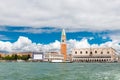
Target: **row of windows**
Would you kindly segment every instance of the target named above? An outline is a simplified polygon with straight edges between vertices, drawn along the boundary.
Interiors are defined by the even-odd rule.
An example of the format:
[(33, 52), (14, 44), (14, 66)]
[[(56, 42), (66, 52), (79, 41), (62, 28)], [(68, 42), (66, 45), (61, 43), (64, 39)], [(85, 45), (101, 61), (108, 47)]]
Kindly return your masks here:
[[(80, 51), (80, 55), (81, 54), (84, 52)], [(108, 54), (111, 52), (107, 51), (107, 55)], [(75, 54), (77, 54), (77, 51), (75, 51)], [(88, 51), (86, 51), (86, 54), (88, 54)], [(94, 52), (97, 54), (97, 51)], [(93, 52), (90, 52), (91, 55)], [(103, 52), (100, 53), (103, 54)]]
[(88, 56), (75, 56), (72, 58), (111, 58), (111, 56), (90, 56), (92, 57)]
[(112, 60), (110, 59), (97, 59), (91, 60), (93, 59), (87, 60), (89, 59), (84, 60), (80, 59), (75, 59), (72, 61), (77, 62), (104, 62), (102, 61), (106, 62), (110, 62)]

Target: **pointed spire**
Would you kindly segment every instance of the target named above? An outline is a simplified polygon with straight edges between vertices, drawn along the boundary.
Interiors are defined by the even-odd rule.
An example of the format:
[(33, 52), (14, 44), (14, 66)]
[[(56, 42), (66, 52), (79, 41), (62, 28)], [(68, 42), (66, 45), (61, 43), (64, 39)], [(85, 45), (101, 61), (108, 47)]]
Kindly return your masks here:
[(64, 44), (66, 44), (66, 36), (65, 29), (62, 29), (61, 39), (61, 43)]
[(65, 29), (62, 30), (62, 35), (66, 36), (64, 35), (67, 35), (65, 33)]

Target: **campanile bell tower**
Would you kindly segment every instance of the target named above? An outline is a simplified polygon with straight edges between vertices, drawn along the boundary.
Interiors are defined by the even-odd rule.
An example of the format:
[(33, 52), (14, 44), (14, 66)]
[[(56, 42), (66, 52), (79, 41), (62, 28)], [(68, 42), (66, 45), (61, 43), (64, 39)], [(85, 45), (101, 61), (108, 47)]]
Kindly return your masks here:
[(66, 61), (67, 57), (67, 51), (66, 38), (66, 34), (64, 29), (62, 30), (61, 39), (61, 55), (62, 53), (64, 57), (64, 61)]

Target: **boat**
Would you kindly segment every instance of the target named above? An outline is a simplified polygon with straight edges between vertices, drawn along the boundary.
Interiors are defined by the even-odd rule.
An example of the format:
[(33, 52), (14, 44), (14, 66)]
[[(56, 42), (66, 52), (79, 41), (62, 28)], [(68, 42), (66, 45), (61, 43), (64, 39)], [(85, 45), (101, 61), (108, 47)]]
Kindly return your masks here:
[(26, 62), (23, 60), (17, 60), (17, 62)]
[(66, 61), (60, 60), (52, 60), (49, 62), (54, 63), (73, 63), (71, 61), (67, 60)]
[(62, 60), (51, 60), (51, 62), (56, 63), (62, 63), (64, 61)]

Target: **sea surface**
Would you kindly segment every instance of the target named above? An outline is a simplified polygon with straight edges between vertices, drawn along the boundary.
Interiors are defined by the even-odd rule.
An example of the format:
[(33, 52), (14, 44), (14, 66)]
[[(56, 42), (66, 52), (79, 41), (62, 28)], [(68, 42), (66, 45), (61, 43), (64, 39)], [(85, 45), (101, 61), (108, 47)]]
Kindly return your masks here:
[(33, 62), (1, 62), (0, 65), (0, 80), (120, 80), (120, 63), (49, 63)]

